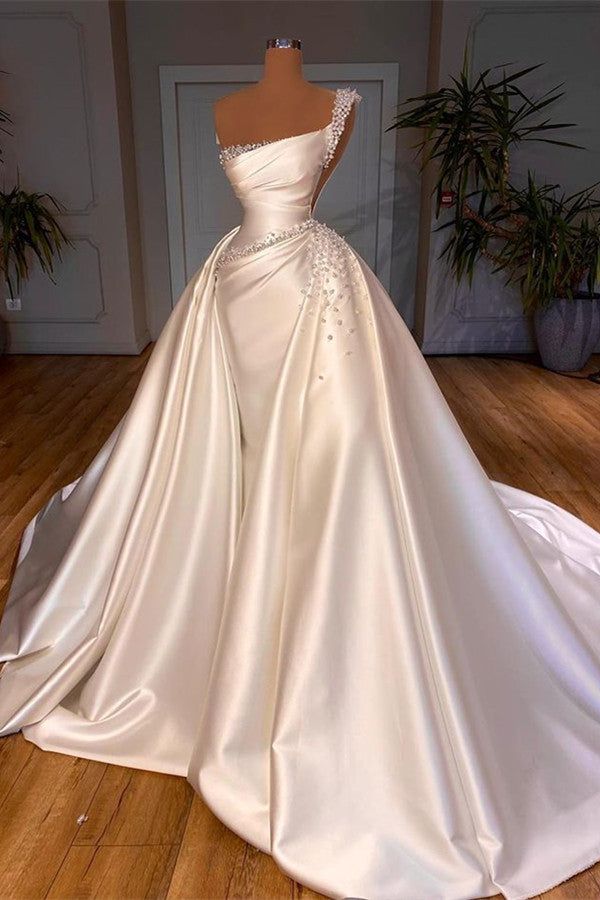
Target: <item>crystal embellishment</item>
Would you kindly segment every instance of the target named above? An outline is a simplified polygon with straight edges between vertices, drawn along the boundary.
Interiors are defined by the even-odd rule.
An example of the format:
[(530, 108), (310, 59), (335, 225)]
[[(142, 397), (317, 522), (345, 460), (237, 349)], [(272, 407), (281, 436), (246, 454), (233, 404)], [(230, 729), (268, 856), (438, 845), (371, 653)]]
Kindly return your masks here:
[(302, 134), (276, 139), (266, 139), (262, 141), (230, 145), (221, 149), (218, 154), (219, 161), (222, 166), (228, 161), (249, 151), (271, 144), (275, 144), (296, 137), (301, 137), (307, 134), (314, 134), (328, 130), (326, 150), (322, 168), (328, 167), (344, 129), (346, 120), (354, 102), (358, 103), (362, 98), (354, 88), (346, 87), (336, 89), (331, 120), (324, 128)]
[(269, 232), (264, 237), (253, 242), (235, 247), (229, 250), (225, 250), (218, 258), (215, 264), (216, 271), (224, 265), (260, 251), (284, 240), (298, 235), (318, 224), (318, 221), (312, 217), (301, 221), (287, 228)]
[(343, 88), (337, 90), (330, 125), (330, 131), (327, 142), (326, 152), (322, 166), (327, 169), (331, 161), (345, 127), (346, 120), (354, 103), (358, 103), (362, 98), (354, 88)]
[(222, 149), (219, 153), (219, 160), (222, 166), (226, 161), (256, 148), (275, 142), (271, 140), (263, 140), (263, 141), (251, 143), (231, 145)]

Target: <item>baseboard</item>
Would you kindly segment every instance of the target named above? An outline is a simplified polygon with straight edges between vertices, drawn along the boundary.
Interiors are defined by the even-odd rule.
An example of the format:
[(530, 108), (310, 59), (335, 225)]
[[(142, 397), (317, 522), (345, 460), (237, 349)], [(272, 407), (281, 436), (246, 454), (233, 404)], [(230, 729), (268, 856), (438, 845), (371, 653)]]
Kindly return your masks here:
[(33, 354), (54, 355), (139, 355), (152, 340), (148, 330), (133, 341), (123, 342), (105, 341), (79, 342), (67, 342), (15, 340), (11, 338), (10, 345), (3, 351), (7, 355)]
[(536, 351), (533, 342), (525, 340), (513, 342), (508, 346), (495, 341), (477, 342), (476, 346), (470, 341), (436, 340), (432, 341), (425, 341), (420, 349), (424, 355), (470, 355), (503, 354), (509, 355), (516, 354), (528, 354)]

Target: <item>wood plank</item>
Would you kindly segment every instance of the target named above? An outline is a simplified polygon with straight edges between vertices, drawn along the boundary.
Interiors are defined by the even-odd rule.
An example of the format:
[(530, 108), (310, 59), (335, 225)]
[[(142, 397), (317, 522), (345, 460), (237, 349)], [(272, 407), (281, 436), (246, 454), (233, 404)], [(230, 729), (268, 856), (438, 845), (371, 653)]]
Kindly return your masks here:
[(28, 763), (34, 751), (34, 745), (30, 742), (26, 741), (21, 733), (6, 736), (0, 740), (0, 808)]
[(193, 897), (197, 900), (213, 900), (213, 898), (227, 898), (231, 896), (230, 887), (234, 871), (242, 865), (246, 852), (246, 843), (217, 819), (199, 797), (195, 796), (192, 803), (189, 817), (168, 893), (169, 900), (182, 900)]
[(127, 846), (142, 845), (179, 844), (182, 839), (194, 793), (192, 787), (184, 778), (111, 765), (106, 770), (87, 812), (88, 818), (79, 830), (74, 843), (78, 845), (116, 845)]
[(0, 833), (0, 897), (13, 899), (45, 897), (77, 834), (79, 816), (86, 813), (107, 765), (56, 753), (45, 752), (34, 746), (33, 751), (8, 791), (0, 808), (1, 827)]
[(139, 898), (162, 898), (166, 897), (178, 849), (177, 845), (152, 845), (148, 846), (75, 846), (71, 848), (47, 896), (53, 900), (82, 900), (86, 898), (101, 898), (105, 900), (133, 900)]
[(199, 900), (215, 900), (219, 898), (243, 898), (247, 900), (287, 900), (291, 897), (306, 900), (320, 900), (323, 896), (293, 881), (279, 869), (271, 856), (246, 843), (218, 820), (199, 796), (195, 796), (168, 895), (169, 900), (182, 900), (193, 897)]

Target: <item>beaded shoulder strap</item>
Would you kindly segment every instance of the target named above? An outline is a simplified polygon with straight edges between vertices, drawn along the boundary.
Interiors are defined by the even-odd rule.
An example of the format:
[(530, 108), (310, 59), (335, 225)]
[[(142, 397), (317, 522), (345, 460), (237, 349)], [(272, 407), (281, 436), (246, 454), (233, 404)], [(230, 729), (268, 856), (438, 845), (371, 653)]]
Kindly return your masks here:
[(348, 87), (337, 89), (332, 113), (331, 126), (327, 143), (325, 157), (323, 163), (323, 168), (328, 167), (335, 153), (335, 151), (345, 127), (346, 120), (354, 103), (359, 103), (362, 98), (355, 88)]

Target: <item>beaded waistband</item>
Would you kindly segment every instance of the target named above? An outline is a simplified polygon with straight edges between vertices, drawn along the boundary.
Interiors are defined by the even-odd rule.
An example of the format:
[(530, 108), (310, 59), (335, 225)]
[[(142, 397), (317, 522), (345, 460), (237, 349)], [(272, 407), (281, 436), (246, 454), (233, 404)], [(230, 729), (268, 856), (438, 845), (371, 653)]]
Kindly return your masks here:
[(219, 255), (215, 264), (215, 274), (222, 266), (239, 259), (256, 253), (263, 249), (274, 245), (284, 240), (298, 235), (320, 223), (315, 219), (311, 217), (286, 228), (275, 230), (267, 233), (264, 237), (247, 244), (238, 246), (225, 251)]

